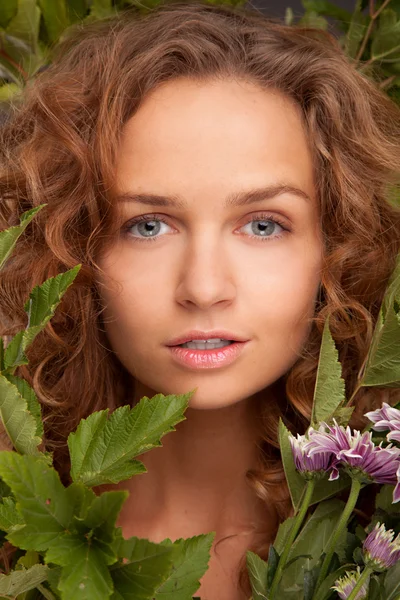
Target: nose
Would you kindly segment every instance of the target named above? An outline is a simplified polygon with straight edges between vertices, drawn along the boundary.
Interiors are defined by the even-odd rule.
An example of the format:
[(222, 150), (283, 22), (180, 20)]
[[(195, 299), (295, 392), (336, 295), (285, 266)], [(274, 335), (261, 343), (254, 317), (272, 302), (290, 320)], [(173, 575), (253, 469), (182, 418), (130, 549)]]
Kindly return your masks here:
[(236, 287), (234, 283), (232, 265), (228, 257), (228, 253), (220, 234), (211, 235), (204, 231), (193, 236), (189, 242), (182, 256), (179, 278), (175, 296), (177, 302), (187, 308), (206, 310), (217, 304), (230, 304), (236, 296)]

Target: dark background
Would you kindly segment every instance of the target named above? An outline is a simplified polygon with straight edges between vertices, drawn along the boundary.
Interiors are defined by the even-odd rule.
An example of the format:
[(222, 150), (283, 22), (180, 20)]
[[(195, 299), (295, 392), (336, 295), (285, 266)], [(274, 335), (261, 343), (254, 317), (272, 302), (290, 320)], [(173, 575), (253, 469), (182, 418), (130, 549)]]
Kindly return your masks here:
[[(282, 17), (285, 13), (286, 7), (292, 8), (294, 15), (301, 16), (305, 10), (302, 7), (301, 0), (249, 0), (247, 4), (256, 8), (264, 14), (269, 15), (272, 17)], [(353, 12), (356, 3), (356, 0), (333, 0), (334, 4)]]

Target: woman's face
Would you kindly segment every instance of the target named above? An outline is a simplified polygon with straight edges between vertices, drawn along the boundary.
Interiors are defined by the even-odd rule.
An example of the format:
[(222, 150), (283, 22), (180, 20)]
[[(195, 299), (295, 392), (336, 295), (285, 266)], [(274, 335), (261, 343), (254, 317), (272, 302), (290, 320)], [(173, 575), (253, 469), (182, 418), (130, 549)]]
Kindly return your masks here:
[[(279, 92), (265, 91), (247, 82), (227, 81), (200, 83), (185, 78), (165, 83), (151, 93), (125, 127), (118, 155), (116, 187), (121, 218), (121, 229), (118, 241), (98, 261), (104, 272), (100, 284), (106, 332), (112, 348), (125, 367), (137, 379), (136, 400), (144, 395), (185, 393), (197, 388), (189, 403), (192, 408), (204, 409), (225, 407), (246, 399), (274, 383), (293, 366), (308, 335), (318, 290), (322, 260), (322, 239), (314, 186), (312, 160), (299, 108)], [(223, 359), (226, 351), (220, 350), (221, 363), (208, 364), (206, 355), (212, 350), (188, 350), (189, 359), (200, 361), (200, 366), (180, 362), (176, 356), (183, 351), (170, 350), (169, 343), (193, 330), (209, 333), (223, 330), (247, 343), (234, 345), (239, 351), (232, 363)], [(269, 192), (253, 194), (253, 202), (232, 202), (233, 199), (260, 188), (270, 188)], [(131, 220), (139, 216), (147, 219), (135, 224)]]

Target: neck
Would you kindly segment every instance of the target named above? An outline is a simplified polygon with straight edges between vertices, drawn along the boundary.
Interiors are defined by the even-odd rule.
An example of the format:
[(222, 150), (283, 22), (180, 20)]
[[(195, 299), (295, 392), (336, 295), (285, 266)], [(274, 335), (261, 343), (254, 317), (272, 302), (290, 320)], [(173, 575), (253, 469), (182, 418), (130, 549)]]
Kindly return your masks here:
[[(257, 395), (228, 407), (203, 410), (188, 408), (185, 413), (186, 420), (176, 425), (176, 431), (166, 434), (162, 439), (162, 446), (153, 449), (137, 457), (146, 467), (148, 472), (121, 483), (117, 487), (129, 490), (130, 494), (120, 514), (120, 524), (124, 523), (127, 533), (145, 537), (159, 542), (166, 537), (188, 537), (212, 531), (217, 533), (216, 540), (231, 534), (250, 532), (260, 528), (260, 523), (265, 528), (268, 518), (266, 505), (258, 498), (246, 479), (246, 471), (259, 466), (258, 434), (256, 409), (257, 405)], [(139, 388), (135, 394), (139, 400), (144, 394)], [(263, 391), (263, 401), (269, 401), (264, 397), (268, 392)]]

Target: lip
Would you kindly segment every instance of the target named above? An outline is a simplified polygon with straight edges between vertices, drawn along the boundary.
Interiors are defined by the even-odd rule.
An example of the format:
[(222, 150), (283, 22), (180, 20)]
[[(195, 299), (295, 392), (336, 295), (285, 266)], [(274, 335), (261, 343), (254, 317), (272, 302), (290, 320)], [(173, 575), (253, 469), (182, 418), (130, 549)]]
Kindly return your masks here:
[(173, 359), (179, 364), (195, 370), (202, 369), (212, 369), (224, 367), (229, 365), (239, 358), (244, 349), (248, 344), (248, 342), (236, 342), (223, 348), (211, 350), (199, 350), (177, 346), (168, 347)]
[(245, 342), (250, 341), (243, 336), (230, 332), (226, 330), (218, 330), (206, 332), (197, 330), (192, 330), (172, 340), (166, 344), (168, 347), (175, 346), (194, 340), (205, 340), (209, 339), (218, 338), (238, 342)]

